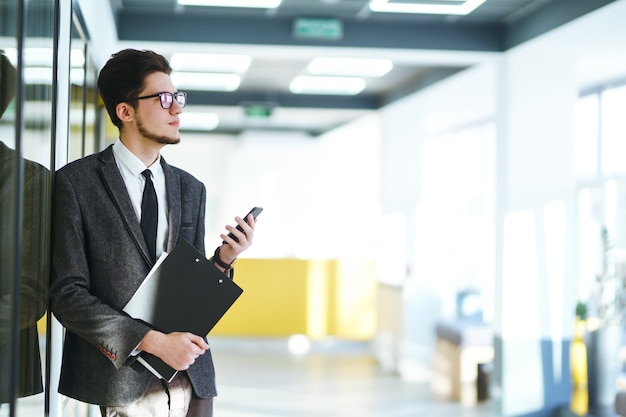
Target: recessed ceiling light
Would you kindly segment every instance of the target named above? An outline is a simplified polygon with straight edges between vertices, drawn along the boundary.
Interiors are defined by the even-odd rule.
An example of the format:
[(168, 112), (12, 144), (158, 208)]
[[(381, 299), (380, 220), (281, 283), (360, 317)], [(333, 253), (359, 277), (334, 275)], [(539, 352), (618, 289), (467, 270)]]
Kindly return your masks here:
[(347, 76), (366, 77), (381, 77), (388, 73), (393, 67), (392, 61), (387, 59), (342, 58), (323, 57), (319, 57), (312, 60), (307, 67), (308, 72), (315, 75)]
[(178, 3), (182, 5), (203, 6), (226, 7), (262, 8), (277, 8), (280, 4), (282, 0), (178, 0)]
[(364, 79), (356, 77), (337, 77), (315, 76), (298, 76), (290, 84), (290, 91), (295, 94), (314, 94), (337, 95), (354, 95), (359, 94), (365, 88), (366, 84)]
[(465, 15), (470, 13), (486, 0), (451, 0), (443, 1), (437, 4), (416, 2), (414, 3), (393, 3), (388, 0), (371, 0), (369, 6), (372, 11), (378, 12), (401, 13), (432, 14), (442, 14)]
[(218, 126), (219, 122), (219, 118), (217, 114), (213, 113), (207, 113), (191, 112), (185, 111), (179, 115), (180, 121), (180, 126), (182, 130), (214, 130)]
[(172, 81), (177, 88), (183, 90), (187, 89), (192, 90), (223, 91), (235, 91), (239, 86), (242, 78), (236, 74), (208, 73), (184, 72), (172, 72), (171, 77)]
[(216, 54), (194, 53), (176, 53), (171, 56), (170, 64), (174, 70), (185, 71), (198, 71), (222, 73), (244, 73), (249, 67), (252, 60), (250, 56), (246, 55), (230, 54)]

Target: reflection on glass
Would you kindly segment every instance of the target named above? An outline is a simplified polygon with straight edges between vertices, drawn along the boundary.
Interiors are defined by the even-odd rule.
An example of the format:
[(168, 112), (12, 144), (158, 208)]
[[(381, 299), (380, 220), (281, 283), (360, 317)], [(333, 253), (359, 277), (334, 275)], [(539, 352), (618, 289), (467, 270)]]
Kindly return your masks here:
[[(15, 243), (18, 239), (16, 225), (18, 221), (16, 210), (18, 167), (17, 153), (0, 139), (0, 239), (3, 258), (2, 275), (0, 281), (0, 363), (0, 402), (5, 403), (10, 402), (12, 394), (11, 387), (15, 387), (17, 397), (29, 396), (43, 391), (39, 342), (37, 322), (45, 313), (47, 296), (47, 244), (46, 209), (48, 197), (48, 185), (49, 171), (40, 164), (27, 160), (23, 160), (23, 180), (20, 184), (23, 191), (23, 200), (21, 238), (22, 244), (20, 248), (21, 261), (19, 266), (15, 260), (17, 255)], [(0, 58), (0, 108), (2, 115), (9, 106), (16, 92), (17, 72), (6, 55), (2, 54)], [(19, 349), (17, 360), (18, 378), (17, 384), (12, 380), (10, 369), (15, 360), (12, 348), (13, 335), (12, 331), (14, 298), (14, 279), (18, 266), (20, 270), (18, 337)]]
[(23, 85), (20, 89), (17, 66), (18, 40), (15, 34), (19, 16), (13, 8), (0, 5), (0, 51), (0, 110), (0, 252), (2, 256), (0, 263), (0, 416), (10, 415), (20, 417), (45, 415), (42, 356), (45, 351), (45, 322), (49, 269), (49, 212), (51, 173), (49, 169), (52, 138), (51, 124), (52, 106), (52, 66), (54, 54), (52, 47), (53, 1), (25, 2), (27, 18), (24, 22), (23, 57)]
[(575, 165), (577, 177), (581, 180), (578, 192), (577, 223), (578, 229), (578, 268), (579, 272), (578, 289), (578, 298), (583, 301), (588, 301), (593, 292), (597, 276), (601, 274), (603, 258), (602, 230), (606, 229), (612, 241), (612, 256), (620, 274), (626, 275), (626, 224), (623, 219), (623, 209), (626, 205), (626, 170), (622, 156), (626, 150), (626, 143), (623, 138), (626, 127), (626, 120), (623, 116), (623, 110), (626, 105), (626, 85), (609, 87), (579, 98), (577, 106)]
[(96, 72), (91, 61), (87, 56), (86, 45), (86, 40), (81, 37), (80, 31), (73, 27), (71, 44), (70, 109), (69, 154), (68, 160), (72, 161), (101, 150), (96, 139), (96, 115), (97, 93), (95, 86)]

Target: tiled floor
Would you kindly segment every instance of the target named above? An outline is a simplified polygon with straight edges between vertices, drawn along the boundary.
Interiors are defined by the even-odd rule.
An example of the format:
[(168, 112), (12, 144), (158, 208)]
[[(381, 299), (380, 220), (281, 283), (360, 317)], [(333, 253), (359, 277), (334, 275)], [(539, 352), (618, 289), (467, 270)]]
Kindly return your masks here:
[(397, 375), (385, 373), (380, 370), (367, 345), (351, 344), (320, 348), (313, 348), (307, 355), (293, 355), (279, 342), (272, 343), (247, 341), (239, 343), (215, 339), (211, 342), (217, 373), (219, 394), (215, 406), (215, 417), (415, 417), (419, 416), (438, 417), (482, 417), (493, 416), (488, 403), (482, 403), (476, 407), (468, 408), (452, 402), (437, 400), (431, 393), (427, 382), (413, 383), (403, 382)]
[[(368, 344), (327, 342), (313, 345), (308, 353), (299, 355), (289, 354), (287, 340), (229, 339), (209, 338), (215, 362), (219, 395), (215, 404), (215, 417), (494, 417), (488, 402), (469, 408), (456, 403), (437, 399), (431, 394), (428, 382), (411, 383), (402, 381), (396, 374), (382, 372), (376, 362)], [(43, 394), (19, 400), (17, 417), (41, 417), (43, 408)], [(65, 403), (63, 417), (89, 416), (94, 417), (100, 415), (95, 408), (90, 410), (75, 402)], [(9, 413), (6, 407), (0, 407), (0, 417), (7, 417)]]

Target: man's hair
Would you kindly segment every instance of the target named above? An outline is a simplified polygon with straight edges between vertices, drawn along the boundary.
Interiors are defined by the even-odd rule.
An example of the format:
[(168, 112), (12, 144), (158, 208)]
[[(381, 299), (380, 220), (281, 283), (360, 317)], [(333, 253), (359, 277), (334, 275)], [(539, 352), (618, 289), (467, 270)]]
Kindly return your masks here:
[(0, 52), (0, 118), (15, 96), (17, 91), (17, 70), (11, 63), (9, 59), (1, 49)]
[[(97, 82), (98, 90), (113, 124), (121, 129), (123, 124), (116, 114), (116, 106), (120, 103), (136, 97), (144, 90), (146, 77), (155, 72), (162, 72), (169, 75), (172, 70), (166, 58), (150, 50), (125, 49), (113, 54), (101, 70)], [(136, 102), (128, 102), (131, 106), (136, 107)]]

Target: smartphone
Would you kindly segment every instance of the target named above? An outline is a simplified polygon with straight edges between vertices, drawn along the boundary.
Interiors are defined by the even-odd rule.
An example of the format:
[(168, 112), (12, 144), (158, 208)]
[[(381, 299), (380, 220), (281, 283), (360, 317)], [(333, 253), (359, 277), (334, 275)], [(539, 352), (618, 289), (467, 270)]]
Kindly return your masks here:
[[(248, 215), (252, 214), (254, 219), (256, 219), (259, 214), (263, 211), (263, 207), (253, 207), (243, 219), (247, 224), (247, 219)], [(237, 242), (238, 242), (238, 240), (231, 232), (227, 235), (230, 237)], [(239, 231), (243, 231), (243, 230), (240, 225), (235, 226)]]

